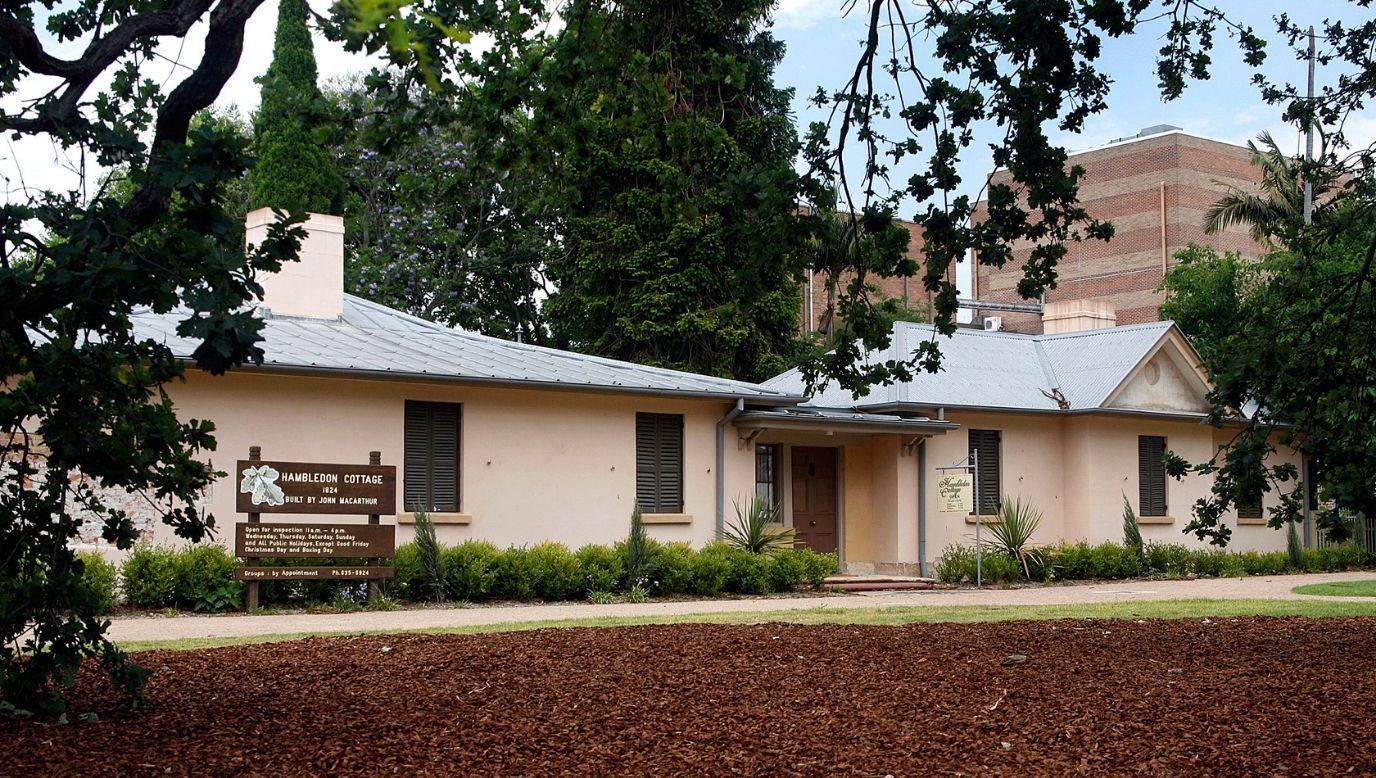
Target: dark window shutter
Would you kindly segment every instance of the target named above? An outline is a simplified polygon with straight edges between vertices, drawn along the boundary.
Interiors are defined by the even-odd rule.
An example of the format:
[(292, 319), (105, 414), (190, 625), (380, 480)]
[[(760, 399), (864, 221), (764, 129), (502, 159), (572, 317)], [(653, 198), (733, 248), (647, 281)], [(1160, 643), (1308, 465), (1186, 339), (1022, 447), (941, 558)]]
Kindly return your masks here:
[(459, 475), (461, 406), (453, 403), (405, 401), (403, 494), (405, 507), (407, 511), (424, 510), (430, 512), (458, 512), (460, 502)]
[(969, 462), (973, 465), (977, 451), (979, 464), (978, 481), (978, 510), (981, 515), (992, 515), (997, 512), (1001, 494), (1000, 472), (1001, 468), (1001, 430), (992, 430), (970, 429), (968, 433), (969, 437)]
[(1167, 516), (1166, 480), (1164, 461), (1164, 455), (1166, 448), (1166, 438), (1159, 436), (1139, 436), (1139, 516)]
[(1259, 519), (1263, 518), (1263, 499), (1260, 493), (1241, 495), (1237, 501), (1237, 505), (1238, 517), (1242, 519)]
[(682, 511), (683, 433), (683, 415), (675, 414), (636, 413), (636, 500), (643, 511), (651, 513), (677, 513)]

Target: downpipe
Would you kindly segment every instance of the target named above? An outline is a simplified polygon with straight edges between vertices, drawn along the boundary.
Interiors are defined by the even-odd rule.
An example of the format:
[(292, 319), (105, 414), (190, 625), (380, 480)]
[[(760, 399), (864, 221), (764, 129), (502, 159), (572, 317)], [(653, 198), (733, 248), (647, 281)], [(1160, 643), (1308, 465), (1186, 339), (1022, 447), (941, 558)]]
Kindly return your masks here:
[(724, 531), (724, 518), (725, 488), (724, 469), (725, 447), (725, 428), (744, 411), (744, 399), (737, 399), (733, 407), (716, 423), (716, 445), (715, 476), (716, 494), (715, 517), (716, 537), (721, 537)]

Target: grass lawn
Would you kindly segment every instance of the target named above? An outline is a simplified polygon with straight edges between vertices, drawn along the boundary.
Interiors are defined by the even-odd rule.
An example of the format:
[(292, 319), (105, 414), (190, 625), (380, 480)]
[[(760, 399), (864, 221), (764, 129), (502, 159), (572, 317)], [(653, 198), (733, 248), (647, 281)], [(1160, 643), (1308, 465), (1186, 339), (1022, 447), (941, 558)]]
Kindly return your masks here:
[[(971, 623), (1029, 620), (1078, 619), (1188, 619), (1260, 616), (1346, 617), (1376, 616), (1376, 602), (1347, 602), (1312, 600), (1218, 600), (1196, 599), (1039, 606), (897, 606), (862, 608), (819, 608), (814, 610), (700, 614), (650, 617), (601, 617), (438, 628), (344, 632), (307, 632), (238, 637), (197, 638), (162, 641), (124, 641), (119, 646), (127, 651), (184, 650), (296, 640), (304, 638), (402, 632), (414, 634), (460, 634), (514, 632), (545, 628), (612, 627), (681, 623), (742, 624), (760, 623), (897, 625), (926, 622)], [(1355, 584), (1319, 584), (1295, 589), (1348, 587)], [(1376, 581), (1359, 583), (1372, 587), (1376, 595)], [(1356, 594), (1352, 592), (1302, 592)]]
[(1345, 581), (1311, 584), (1295, 587), (1292, 591), (1297, 594), (1331, 596), (1371, 597), (1376, 597), (1376, 579), (1371, 580), (1353, 581)]

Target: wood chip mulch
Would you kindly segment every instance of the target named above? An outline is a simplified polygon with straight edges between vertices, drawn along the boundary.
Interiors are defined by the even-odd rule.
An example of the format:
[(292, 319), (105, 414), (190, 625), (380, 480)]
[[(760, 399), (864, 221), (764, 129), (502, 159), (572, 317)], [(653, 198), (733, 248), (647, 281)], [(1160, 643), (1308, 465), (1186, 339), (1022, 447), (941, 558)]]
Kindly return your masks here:
[[(138, 657), (152, 671), (153, 711), (128, 714), (95, 673), (84, 673), (73, 696), (72, 723), (0, 720), (0, 775), (79, 774), (507, 774), (861, 774), (1148, 774), (1199, 775), (1376, 773), (1376, 619), (1254, 619), (1161, 621), (1073, 621), (903, 626), (687, 625), (555, 630), (483, 635), (341, 637), (187, 652), (150, 652)], [(97, 721), (76, 721), (85, 710), (99, 713)]]

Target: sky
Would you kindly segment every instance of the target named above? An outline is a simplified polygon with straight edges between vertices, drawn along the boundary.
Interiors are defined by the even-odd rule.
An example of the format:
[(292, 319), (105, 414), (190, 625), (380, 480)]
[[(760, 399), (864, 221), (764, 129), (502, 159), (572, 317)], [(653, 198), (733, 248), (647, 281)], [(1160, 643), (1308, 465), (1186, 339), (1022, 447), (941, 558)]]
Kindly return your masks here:
[[(1070, 150), (1088, 149), (1135, 133), (1147, 126), (1170, 123), (1189, 132), (1240, 144), (1269, 129), (1283, 146), (1299, 149), (1297, 131), (1279, 124), (1279, 109), (1265, 104), (1250, 81), (1252, 70), (1241, 63), (1235, 47), (1220, 35), (1212, 80), (1191, 85), (1182, 98), (1167, 104), (1161, 101), (1154, 74), (1154, 58), (1166, 26), (1160, 21), (1128, 39), (1105, 41), (1104, 66), (1114, 81), (1108, 110), (1089, 119), (1082, 134), (1054, 136)], [(794, 108), (800, 128), (826, 116), (806, 102), (819, 86), (831, 91), (841, 87), (857, 60), (865, 22), (859, 13), (843, 14), (839, 0), (781, 0), (774, 14), (773, 34), (787, 44), (786, 54), (776, 73), (776, 83), (794, 89)], [(0, 149), (0, 172), (8, 199), (19, 195), (24, 185), (66, 189), (77, 182), (80, 160), (41, 141), (7, 141)], [(259, 86), (254, 81), (270, 63), (277, 2), (268, 0), (250, 22), (241, 63), (216, 104), (222, 107), (235, 106), (245, 117), (257, 107)], [(1272, 0), (1221, 0), (1231, 14), (1256, 27), (1265, 39), (1274, 37), (1273, 17), (1284, 10), (1299, 24), (1317, 24), (1326, 18), (1352, 18), (1351, 2), (1312, 0), (1302, 4)], [(377, 61), (344, 51), (340, 45), (316, 36), (316, 53), (322, 81), (341, 80), (370, 69)], [(149, 66), (148, 74), (170, 86), (188, 71), (174, 61), (198, 62), (204, 33), (202, 26), (181, 42), (161, 48), (165, 60)], [(961, 168), (965, 193), (976, 194), (992, 164), (980, 141), (992, 139), (992, 128), (967, 153)], [(1305, 68), (1277, 41), (1272, 44), (1265, 71), (1274, 78), (1301, 83)], [(1349, 134), (1364, 141), (1376, 140), (1376, 116), (1359, 117), (1349, 128)], [(911, 219), (918, 205), (907, 201), (900, 216)], [(310, 0), (315, 11), (325, 12), (329, 0)], [(1319, 69), (1320, 85), (1334, 76)], [(27, 83), (30, 93), (43, 87), (42, 82)], [(907, 177), (903, 170), (896, 170), (896, 180)], [(5, 106), (11, 108), (18, 97), (10, 97)], [(68, 44), (66, 51), (73, 54), (76, 44)]]

